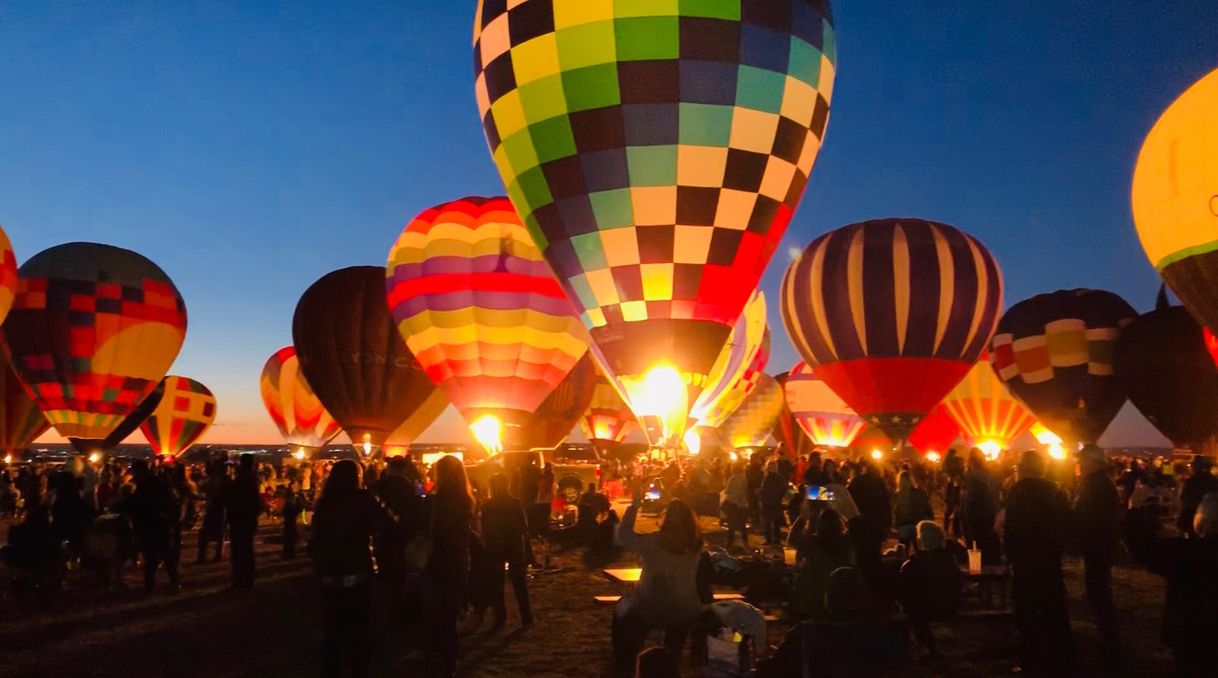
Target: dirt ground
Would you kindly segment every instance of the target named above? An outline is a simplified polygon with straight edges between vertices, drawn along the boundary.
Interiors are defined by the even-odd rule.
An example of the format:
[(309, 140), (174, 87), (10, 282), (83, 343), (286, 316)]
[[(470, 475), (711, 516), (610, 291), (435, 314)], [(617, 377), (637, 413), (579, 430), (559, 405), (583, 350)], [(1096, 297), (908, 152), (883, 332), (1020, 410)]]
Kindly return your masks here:
[[(107, 592), (76, 575), (66, 590), (43, 594), (13, 594), (0, 601), (0, 676), (84, 678), (94, 676), (239, 677), (294, 677), (318, 675), (319, 611), (315, 586), (305, 559), (281, 561), (274, 539), (278, 527), (267, 523), (259, 534), (257, 585), (251, 593), (228, 592), (228, 563), (183, 566), (183, 592), (173, 596), (165, 583), (150, 597), (133, 591)], [(608, 674), (611, 608), (594, 604), (593, 596), (621, 593), (621, 585), (610, 582), (597, 570), (585, 570), (577, 553), (551, 556), (559, 571), (537, 574), (531, 583), (537, 625), (525, 633), (519, 629), (509, 602), (509, 623), (503, 632), (478, 631), (462, 636), (461, 675), (487, 677), (600, 676)], [(1122, 565), (1116, 572), (1116, 593), (1127, 650), (1120, 670), (1102, 672), (1095, 629), (1082, 594), (1080, 563), (1071, 560), (1068, 572), (1072, 620), (1080, 659), (1069, 675), (1167, 675), (1171, 668), (1170, 656), (1157, 640), (1163, 596), (1162, 580), (1139, 569)], [(976, 676), (1009, 673), (1015, 634), (1010, 617), (961, 619), (937, 629), (945, 659), (915, 666), (905, 676)], [(377, 622), (375, 676), (420, 676), (417, 627), (386, 624), (382, 618)], [(711, 520), (703, 522), (712, 543), (723, 538)], [(186, 539), (186, 560), (194, 559), (194, 534)], [(135, 587), (139, 576), (133, 569), (125, 577)]]

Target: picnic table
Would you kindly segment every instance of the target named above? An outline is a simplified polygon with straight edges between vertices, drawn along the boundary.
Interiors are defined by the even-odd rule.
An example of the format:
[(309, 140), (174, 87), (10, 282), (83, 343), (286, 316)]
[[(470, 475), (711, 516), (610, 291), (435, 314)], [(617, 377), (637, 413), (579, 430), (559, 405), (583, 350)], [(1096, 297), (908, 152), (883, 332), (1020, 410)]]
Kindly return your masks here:
[[(609, 568), (601, 571), (607, 578), (614, 582), (633, 585), (638, 583), (641, 577), (641, 568), (634, 567), (632, 568)], [(722, 592), (713, 594), (715, 601), (734, 600), (743, 600), (745, 596), (736, 592)], [(596, 602), (602, 604), (615, 604), (622, 596), (595, 596)]]

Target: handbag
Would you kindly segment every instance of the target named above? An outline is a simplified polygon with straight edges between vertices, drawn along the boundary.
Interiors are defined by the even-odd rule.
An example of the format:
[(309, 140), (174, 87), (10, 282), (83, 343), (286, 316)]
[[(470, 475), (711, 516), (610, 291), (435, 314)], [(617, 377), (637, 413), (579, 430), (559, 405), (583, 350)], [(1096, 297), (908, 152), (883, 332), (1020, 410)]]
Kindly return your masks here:
[(415, 534), (405, 546), (405, 559), (407, 564), (417, 571), (423, 571), (429, 563), (434, 551), (434, 530), (438, 507), (433, 500), (427, 530), (422, 530)]

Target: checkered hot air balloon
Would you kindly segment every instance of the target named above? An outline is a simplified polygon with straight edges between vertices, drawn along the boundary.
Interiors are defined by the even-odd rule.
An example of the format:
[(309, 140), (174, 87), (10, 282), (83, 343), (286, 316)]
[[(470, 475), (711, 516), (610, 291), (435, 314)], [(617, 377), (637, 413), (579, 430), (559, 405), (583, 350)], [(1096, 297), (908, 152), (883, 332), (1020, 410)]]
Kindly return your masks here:
[(408, 225), (390, 251), (386, 283), (389, 306), (401, 335), (424, 367), (429, 378), (440, 387), (470, 425), (492, 416), (502, 428), (502, 445), (519, 448), (523, 443), (512, 436), (529, 434), (525, 429), (538, 408), (587, 352), (586, 332), (555, 277), (506, 198), (465, 198), (424, 211)]
[(381, 446), (396, 429), (428, 400), (436, 388), (398, 332), (385, 298), (385, 268), (373, 266), (356, 266), (328, 273), (307, 289), (298, 302), (293, 320), (293, 341), (303, 374), (326, 409), (344, 429), (357, 449), (368, 455)]
[(158, 266), (138, 253), (112, 246), (90, 243), (70, 243), (52, 247), (34, 256), (19, 269), (18, 290), (4, 330), (15, 370), (54, 428), (81, 450), (104, 449), (109, 443), (105, 440), (154, 389), (175, 360), (185, 337), (187, 319), (185, 305), (173, 282)]
[(893, 440), (904, 440), (918, 423), (967, 373), (991, 339), (1002, 304), (1002, 275), (989, 251), (970, 235), (944, 224), (909, 217), (865, 222), (840, 228), (815, 239), (789, 268), (782, 283), (782, 317), (793, 344), (819, 377), (870, 425), (880, 428)]
[(783, 387), (787, 407), (798, 426), (817, 447), (848, 448), (866, 427), (866, 422), (856, 413), (803, 361), (799, 361), (789, 371)]
[(170, 375), (162, 381), (163, 393), (159, 404), (149, 417), (140, 425), (140, 430), (149, 442), (155, 454), (175, 457), (186, 451), (204, 434), (214, 421), (216, 414), (216, 398), (208, 388), (197, 381), (185, 377)]
[(30, 396), (12, 367), (7, 356), (7, 351), (0, 347), (0, 397), (4, 398), (0, 405), (0, 455), (15, 455), (28, 447), (35, 439), (49, 428), (50, 424), (42, 413), (37, 404)]
[(1138, 157), (1131, 189), (1133, 215), (1140, 241), (1148, 258), (1173, 291), (1200, 322), (1211, 329), (1218, 330), (1218, 129), (1214, 118), (1218, 105), (1218, 70), (1214, 70), (1189, 88), (1159, 118), (1145, 140)]
[(782, 237), (805, 188), (825, 132), (837, 60), (834, 30), (828, 0), (734, 0), (723, 2), (588, 0), (481, 0), (477, 8), (474, 40), (476, 96), (490, 150), (510, 197), (589, 331), (598, 360), (638, 416), (652, 416), (657, 383), (671, 391), (674, 378), (686, 383), (685, 398), (665, 398), (680, 414), (664, 413), (665, 439), (679, 441), (688, 413), (704, 387), (725, 341)]
[(1036, 416), (1019, 400), (1013, 396), (1007, 387), (993, 370), (987, 352), (945, 399), (943, 405), (973, 446), (989, 447), (992, 451), (1009, 449), (1012, 442), (1029, 429), (1036, 420)]
[(314, 450), (323, 448), (341, 431), (341, 427), (327, 411), (300, 371), (300, 364), (294, 347), (288, 346), (279, 350), (268, 359), (260, 375), (260, 391), (265, 408), (286, 442), (293, 447)]
[(762, 374), (753, 390), (719, 428), (719, 438), (734, 448), (759, 447), (765, 445), (783, 410), (784, 401), (782, 387), (769, 375)]
[(1115, 374), (1113, 363), (1114, 348), (1122, 328), (1139, 315), (1125, 300), (1113, 293), (1101, 290), (1073, 289), (1039, 295), (1015, 304), (1003, 316), (993, 339), (991, 358), (993, 368), (1014, 395), (1030, 408), (1040, 421), (1069, 444), (1095, 442), (1103, 433), (1126, 401), (1126, 394)]
[(580, 422), (582, 432), (589, 441), (596, 443), (622, 443), (637, 424), (633, 413), (629, 407), (622, 399), (616, 388), (598, 370), (596, 382), (589, 406)]

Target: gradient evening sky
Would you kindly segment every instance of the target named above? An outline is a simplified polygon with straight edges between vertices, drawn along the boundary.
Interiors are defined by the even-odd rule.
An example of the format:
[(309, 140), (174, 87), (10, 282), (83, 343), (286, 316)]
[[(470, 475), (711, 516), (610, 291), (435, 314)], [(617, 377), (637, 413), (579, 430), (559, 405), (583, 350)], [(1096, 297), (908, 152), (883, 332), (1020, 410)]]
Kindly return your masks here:
[[(0, 216), (20, 260), (59, 242), (88, 239), (138, 250), (162, 265), (186, 298), (191, 327), (174, 372), (198, 378), (218, 393), (220, 418), (207, 439), (216, 442), (278, 442), (258, 395), (258, 374), (267, 356), (290, 341), (290, 319), (299, 293), (328, 270), (355, 264), (383, 264), (390, 244), (412, 216), (430, 205), (462, 196), (503, 192), (482, 136), (472, 89), (471, 40), (475, 0), (400, 0), (396, 2), (96, 3), (5, 0), (0, 8)], [(840, 61), (827, 139), (804, 201), (764, 280), (776, 340), (770, 371), (786, 369), (796, 356), (780, 327), (774, 299), (789, 250), (838, 225), (884, 216), (917, 216), (946, 221), (977, 235), (997, 256), (1006, 274), (1008, 302), (1062, 287), (1090, 286), (1115, 290), (1142, 311), (1151, 307), (1159, 282), (1138, 245), (1128, 206), (1129, 181), (1140, 142), (1160, 112), (1185, 88), (1218, 65), (1218, 1), (1028, 0), (955, 2), (842, 0), (835, 5)], [(1129, 407), (1105, 437), (1107, 444), (1159, 444), (1162, 439)], [(467, 439), (459, 418), (450, 410), (423, 438), (452, 441)]]

